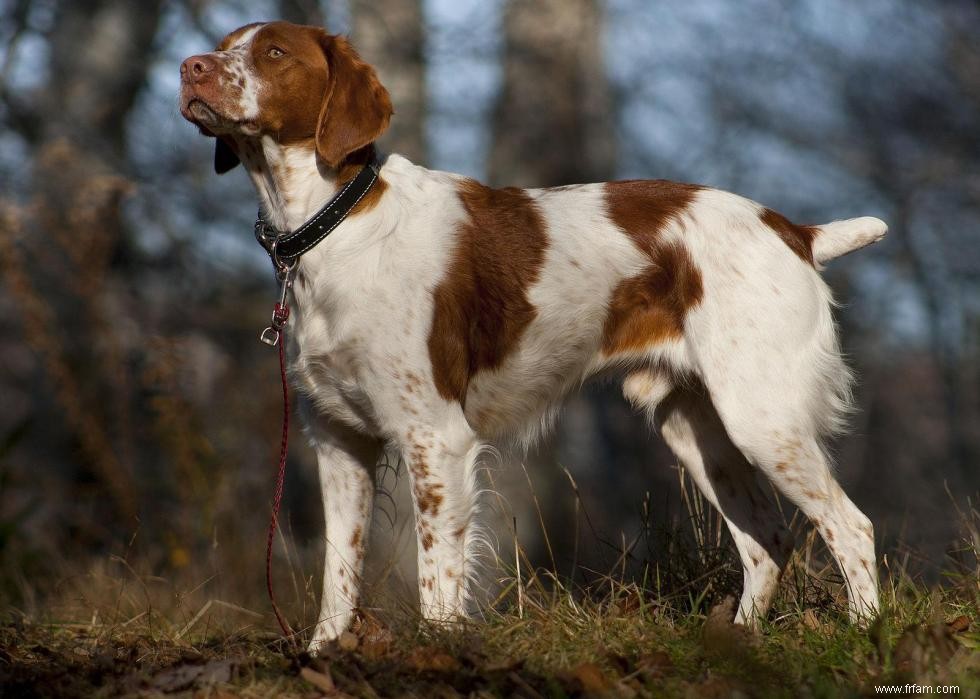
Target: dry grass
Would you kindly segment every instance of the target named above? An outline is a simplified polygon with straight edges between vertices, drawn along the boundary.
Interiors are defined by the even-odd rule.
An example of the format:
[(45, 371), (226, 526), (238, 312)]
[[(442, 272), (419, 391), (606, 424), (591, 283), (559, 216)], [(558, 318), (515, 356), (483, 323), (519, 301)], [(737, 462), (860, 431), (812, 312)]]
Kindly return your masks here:
[[(873, 694), (876, 684), (958, 685), (962, 696), (980, 696), (980, 585), (978, 547), (980, 517), (974, 509), (960, 513), (965, 528), (961, 549), (952, 554), (946, 584), (927, 588), (886, 555), (883, 571), (883, 614), (866, 630), (848, 623), (840, 583), (812, 534), (794, 521), (803, 543), (786, 572), (773, 612), (758, 633), (730, 624), (739, 575), (713, 515), (688, 488), (690, 529), (672, 533), (668, 570), (633, 556), (626, 540), (613, 570), (573, 586), (550, 569), (534, 568), (520, 549), (513, 570), (502, 565), (498, 597), (482, 609), (482, 620), (448, 629), (423, 625), (405, 604), (382, 599), (384, 589), (374, 589), (372, 604), (347, 636), (322, 659), (309, 658), (300, 645), (278, 638), (264, 603), (249, 609), (201, 593), (205, 586), (180, 585), (140, 573), (122, 557), (63, 584), (59, 603), (52, 601), (44, 618), (31, 618), (10, 610), (0, 631), (0, 683), (11, 696), (319, 696), (547, 696), (855, 696)], [(312, 618), (315, 583), (295, 574), (291, 614), (296, 618)]]

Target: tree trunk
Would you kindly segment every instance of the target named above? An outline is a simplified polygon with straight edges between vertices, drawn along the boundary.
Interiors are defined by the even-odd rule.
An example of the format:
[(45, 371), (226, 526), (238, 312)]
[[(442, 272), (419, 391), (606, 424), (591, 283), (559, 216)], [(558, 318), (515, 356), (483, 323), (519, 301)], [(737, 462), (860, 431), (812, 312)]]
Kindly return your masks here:
[(493, 120), (493, 141), (489, 165), (489, 177), (492, 183), (521, 186), (548, 186), (609, 179), (616, 164), (611, 113), (611, 101), (602, 53), (601, 8), (598, 0), (508, 0), (504, 17), (504, 56), (503, 85)]
[(351, 0), (352, 42), (362, 57), (376, 68), (382, 82), (391, 94), (395, 111), (390, 128), (380, 141), (381, 149), (403, 155), (413, 161), (424, 165), (427, 153), (424, 128), (426, 109), (425, 71), (423, 48), (423, 23), (421, 2), (417, 0)]
[(292, 23), (325, 27), (326, 18), (321, 8), (321, 3), (317, 0), (279, 0), (279, 18)]
[(125, 120), (145, 80), (150, 61), (155, 52), (154, 40), (161, 12), (161, 0), (148, 0), (137, 3), (126, 0), (74, 0), (59, 3), (55, 20), (48, 42), (51, 52), (50, 81), (38, 105), (45, 127), (45, 141), (64, 137), (86, 152), (86, 156), (111, 170), (117, 169), (124, 158), (125, 144)]

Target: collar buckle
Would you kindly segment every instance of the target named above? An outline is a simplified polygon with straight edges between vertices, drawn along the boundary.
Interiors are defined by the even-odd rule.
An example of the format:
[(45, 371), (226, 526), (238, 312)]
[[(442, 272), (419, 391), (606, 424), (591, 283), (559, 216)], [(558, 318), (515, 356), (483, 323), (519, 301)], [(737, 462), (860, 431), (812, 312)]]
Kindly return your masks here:
[(279, 236), (279, 232), (262, 218), (260, 210), (254, 225), (254, 234), (257, 242), (268, 251), (271, 250), (273, 243)]

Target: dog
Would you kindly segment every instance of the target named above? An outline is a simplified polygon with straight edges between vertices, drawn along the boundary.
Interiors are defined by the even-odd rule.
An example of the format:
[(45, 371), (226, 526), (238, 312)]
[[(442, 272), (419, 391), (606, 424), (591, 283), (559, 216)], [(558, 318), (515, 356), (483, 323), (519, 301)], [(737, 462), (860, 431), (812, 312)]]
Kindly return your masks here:
[(320, 614), (309, 647), (314, 652), (346, 630), (356, 609), (372, 505), (375, 466), (385, 446), (397, 449), (408, 469), (414, 502), (421, 612), (426, 619), (447, 623), (466, 615), (478, 528), (474, 517), (478, 484), (475, 469), (482, 447), (503, 440), (528, 445), (552, 424), (563, 398), (597, 373), (617, 377), (628, 400), (655, 426), (701, 491), (726, 519), (744, 568), (744, 587), (735, 622), (751, 624), (766, 613), (794, 542), (773, 499), (770, 484), (803, 511), (828, 545), (845, 578), (852, 618), (867, 619), (879, 608), (873, 526), (836, 483), (823, 443), (842, 427), (851, 402), (851, 374), (841, 356), (829, 290), (819, 274), (823, 263), (881, 239), (888, 228), (870, 216), (806, 227), (743, 197), (706, 187), (659, 180), (633, 180), (542, 189), (491, 188), (459, 175), (425, 169), (395, 154), (381, 159), (374, 145), (393, 116), (390, 98), (371, 66), (362, 61), (346, 39), (315, 27), (273, 22), (250, 24), (230, 33), (213, 52), (190, 57), (181, 64), (180, 113), (216, 141), (215, 168), (220, 174), (241, 163), (256, 187), (267, 227), (282, 236), (302, 228), (324, 205), (366, 173), (372, 180), (334, 231), (294, 259), (287, 351), (290, 381), (299, 391), (320, 475), (327, 539)]

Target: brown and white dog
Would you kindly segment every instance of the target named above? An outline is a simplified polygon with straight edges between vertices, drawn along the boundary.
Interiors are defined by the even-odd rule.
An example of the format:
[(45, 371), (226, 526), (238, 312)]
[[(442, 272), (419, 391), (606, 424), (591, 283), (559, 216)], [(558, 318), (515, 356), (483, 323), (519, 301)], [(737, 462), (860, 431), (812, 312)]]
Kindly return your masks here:
[[(872, 524), (847, 497), (833, 477), (822, 440), (840, 427), (850, 401), (850, 376), (838, 346), (830, 292), (818, 273), (821, 263), (881, 239), (887, 227), (874, 217), (803, 227), (743, 197), (704, 187), (658, 180), (577, 185), (550, 189), (493, 189), (459, 175), (430, 171), (393, 154), (384, 160), (378, 183), (331, 236), (303, 255), (296, 274), (288, 356), (291, 378), (308, 410), (308, 430), (319, 464), (327, 539), (321, 611), (310, 648), (335, 638), (347, 627), (356, 604), (372, 505), (374, 468), (384, 447), (396, 447), (407, 466), (414, 498), (421, 608), (425, 618), (446, 621), (465, 615), (478, 530), (474, 521), (477, 459), (484, 445), (503, 438), (527, 444), (551, 424), (563, 397), (595, 373), (620, 376), (625, 395), (655, 425), (706, 497), (726, 518), (744, 567), (744, 589), (736, 621), (749, 624), (766, 611), (793, 543), (770, 493), (769, 482), (801, 509), (823, 536), (845, 576), (853, 617), (869, 616), (879, 606)], [(223, 172), (241, 162), (256, 186), (268, 221), (281, 230), (294, 230), (321, 208), (370, 156), (393, 111), (387, 91), (344, 39), (313, 27), (276, 22), (247, 25), (229, 34), (214, 52), (191, 57), (182, 64), (181, 113), (217, 141), (216, 169)]]

